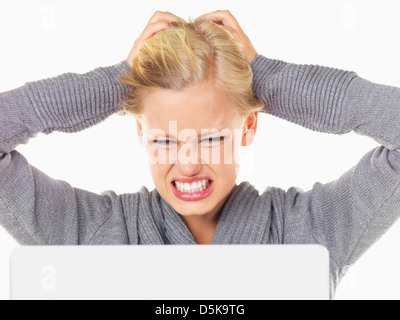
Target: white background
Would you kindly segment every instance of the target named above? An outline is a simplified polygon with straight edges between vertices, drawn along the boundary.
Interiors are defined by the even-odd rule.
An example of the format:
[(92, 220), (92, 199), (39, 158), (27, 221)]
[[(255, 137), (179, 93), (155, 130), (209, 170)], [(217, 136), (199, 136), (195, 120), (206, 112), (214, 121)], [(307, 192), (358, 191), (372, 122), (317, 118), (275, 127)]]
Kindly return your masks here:
[[(55, 76), (67, 72), (85, 73), (97, 67), (113, 65), (126, 58), (134, 42), (156, 10), (170, 11), (186, 19), (219, 9), (229, 9), (236, 17), (260, 53), (268, 57), (300, 64), (315, 64), (355, 71), (362, 77), (374, 82), (400, 87), (400, 47), (398, 43), (400, 25), (398, 1), (291, 0), (235, 1), (138, 1), (130, 0), (96, 1), (92, 0), (42, 1), (2, 0), (0, 4), (0, 71), (0, 92), (11, 90), (27, 82)], [(105, 190), (113, 190), (119, 193), (135, 193), (145, 184), (151, 191), (154, 187), (143, 151), (139, 145), (134, 118), (115, 115), (98, 126), (77, 134), (54, 133), (50, 135), (40, 135), (18, 149), (32, 164), (54, 178), (68, 181), (72, 186), (100, 193)], [(246, 150), (249, 161), (245, 161), (239, 181), (249, 181), (262, 192), (268, 185), (287, 189), (294, 185), (308, 191), (315, 182), (329, 183), (357, 164), (364, 155), (379, 145), (374, 140), (351, 133), (341, 136), (317, 133), (271, 116), (260, 115), (258, 134), (255, 144)], [(400, 226), (399, 222), (354, 266), (338, 290), (337, 299), (400, 299), (400, 293)], [(0, 299), (8, 299), (8, 256), (17, 243), (0, 227)]]

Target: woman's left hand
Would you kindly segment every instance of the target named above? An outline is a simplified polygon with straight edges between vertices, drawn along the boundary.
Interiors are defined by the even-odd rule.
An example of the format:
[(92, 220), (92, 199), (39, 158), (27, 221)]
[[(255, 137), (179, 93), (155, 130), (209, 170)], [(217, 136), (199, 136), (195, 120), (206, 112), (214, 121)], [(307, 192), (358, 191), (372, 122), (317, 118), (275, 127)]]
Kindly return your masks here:
[(230, 32), (236, 41), (243, 45), (243, 49), (246, 61), (250, 64), (256, 58), (258, 54), (255, 48), (249, 38), (244, 32), (236, 19), (231, 13), (230, 11), (226, 10), (222, 11), (220, 10), (214, 12), (203, 15), (197, 18), (196, 20), (210, 20), (220, 25), (225, 29)]
[(126, 61), (127, 61), (132, 69), (134, 59), (147, 40), (159, 32), (167, 29), (172, 27), (171, 22), (182, 20), (186, 22), (186, 21), (173, 14), (169, 12), (156, 11), (149, 21), (146, 27), (140, 36), (135, 42), (133, 47)]

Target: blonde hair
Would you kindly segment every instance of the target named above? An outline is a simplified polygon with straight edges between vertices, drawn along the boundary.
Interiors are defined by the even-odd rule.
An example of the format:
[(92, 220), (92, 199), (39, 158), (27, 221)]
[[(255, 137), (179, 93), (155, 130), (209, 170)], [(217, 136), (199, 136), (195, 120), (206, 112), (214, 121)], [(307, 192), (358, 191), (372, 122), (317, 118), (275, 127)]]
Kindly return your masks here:
[(139, 118), (143, 115), (143, 98), (152, 88), (160, 88), (176, 90), (181, 90), (205, 80), (213, 71), (215, 78), (215, 85), (220, 89), (229, 94), (241, 116), (247, 117), (252, 112), (261, 110), (264, 104), (253, 95), (253, 73), (250, 65), (246, 62), (241, 45), (236, 41), (230, 33), (212, 21), (202, 20), (188, 23), (182, 21), (172, 23), (174, 27), (158, 33), (148, 40), (133, 61), (133, 67), (130, 74), (121, 75), (121, 83), (130, 86), (130, 97), (125, 101), (124, 108), (127, 113)]

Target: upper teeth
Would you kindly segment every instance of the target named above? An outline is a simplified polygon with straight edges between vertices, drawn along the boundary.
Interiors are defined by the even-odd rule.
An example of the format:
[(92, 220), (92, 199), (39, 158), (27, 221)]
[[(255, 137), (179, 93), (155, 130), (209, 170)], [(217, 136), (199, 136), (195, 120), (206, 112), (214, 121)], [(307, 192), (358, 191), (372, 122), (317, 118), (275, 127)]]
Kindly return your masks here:
[(191, 183), (192, 184), (186, 183), (184, 183), (176, 181), (175, 182), (176, 187), (179, 191), (187, 193), (200, 192), (201, 192), (208, 188), (209, 186), (209, 181), (206, 179), (202, 180), (201, 180)]

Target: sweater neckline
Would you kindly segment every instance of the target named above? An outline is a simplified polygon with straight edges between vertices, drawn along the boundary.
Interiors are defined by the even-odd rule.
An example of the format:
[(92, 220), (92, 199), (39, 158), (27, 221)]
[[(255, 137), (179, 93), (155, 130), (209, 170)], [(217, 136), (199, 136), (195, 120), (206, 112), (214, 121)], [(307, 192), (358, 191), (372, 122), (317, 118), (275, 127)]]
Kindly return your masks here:
[[(235, 229), (240, 228), (240, 225), (250, 218), (249, 214), (250, 210), (244, 210), (245, 208), (250, 209), (248, 204), (255, 200), (255, 197), (259, 196), (258, 191), (248, 182), (243, 182), (237, 186), (225, 204), (219, 221), (216, 230), (212, 239), (211, 244), (222, 244), (239, 243), (238, 234), (232, 233)], [(171, 244), (197, 245), (192, 235), (180, 214), (176, 212), (173, 208), (165, 199), (160, 196), (161, 208), (164, 218), (164, 237), (167, 242)]]

